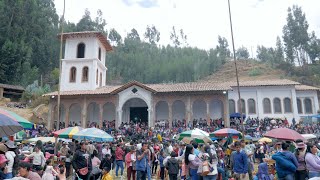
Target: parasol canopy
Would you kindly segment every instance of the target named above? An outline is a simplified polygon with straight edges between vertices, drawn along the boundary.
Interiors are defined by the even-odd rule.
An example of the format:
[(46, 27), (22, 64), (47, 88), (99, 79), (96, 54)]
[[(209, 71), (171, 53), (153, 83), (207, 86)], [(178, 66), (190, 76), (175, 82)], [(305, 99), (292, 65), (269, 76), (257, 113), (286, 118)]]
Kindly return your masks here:
[[(52, 142), (53, 144), (56, 140), (55, 137), (35, 137), (37, 138), (32, 138), (25, 140), (25, 142), (29, 142), (29, 143), (33, 142), (37, 142), (39, 140), (43, 142), (44, 143)], [(70, 140), (62, 138), (58, 138), (58, 140), (61, 140), (65, 142), (70, 142)]]
[(253, 138), (253, 137), (249, 135), (245, 135), (245, 140), (247, 140), (251, 141)]
[(15, 121), (11, 118), (3, 114), (0, 114), (0, 137), (7, 137), (11, 136), (20, 131), (24, 129), (23, 128), (19, 123)]
[(317, 138), (317, 136), (313, 134), (301, 134), (301, 136), (302, 136), (307, 140), (313, 139)]
[(70, 127), (66, 128), (53, 132), (53, 133), (55, 137), (64, 138), (72, 138), (74, 134), (78, 133), (79, 131), (83, 130), (83, 128), (78, 126), (74, 126), (76, 127)]
[(304, 140), (305, 139), (302, 135), (295, 131), (287, 128), (275, 128), (277, 129), (272, 129), (272, 130), (267, 132), (264, 136), (266, 137), (278, 139), (292, 141), (294, 141), (298, 139)]
[(270, 143), (272, 142), (272, 139), (265, 137), (262, 138), (257, 141), (261, 142), (265, 142)]
[(241, 136), (241, 132), (238, 131), (234, 129), (228, 128), (225, 128), (218, 130), (211, 133), (210, 132), (210, 136), (219, 137), (235, 136), (239, 136), (239, 137)]
[(0, 114), (1, 114), (8, 117), (17, 122), (25, 129), (34, 129), (34, 124), (22, 117), (15, 113), (11, 111), (10, 111), (0, 108)]
[(111, 142), (115, 139), (113, 137), (104, 131), (96, 128), (86, 128), (88, 129), (84, 129), (73, 135), (73, 139), (80, 140), (86, 140), (98, 142)]
[[(181, 141), (184, 137), (188, 137), (190, 139), (201, 139), (207, 137), (210, 137), (206, 135), (208, 135), (208, 133), (204, 133), (198, 129), (192, 129), (194, 130), (185, 131), (179, 134), (176, 138)], [(212, 140), (210, 138), (208, 139)]]
[(210, 137), (203, 137), (202, 139), (189, 137), (183, 137), (182, 139), (180, 138), (179, 140), (187, 144), (190, 144), (191, 141), (204, 144), (205, 143), (211, 143), (213, 142)]

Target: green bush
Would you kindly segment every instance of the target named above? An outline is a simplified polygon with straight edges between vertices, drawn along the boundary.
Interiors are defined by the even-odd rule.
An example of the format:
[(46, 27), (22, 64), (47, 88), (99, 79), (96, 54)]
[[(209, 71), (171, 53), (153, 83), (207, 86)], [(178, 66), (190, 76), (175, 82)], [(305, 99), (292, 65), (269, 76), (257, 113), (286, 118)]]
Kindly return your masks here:
[(248, 75), (251, 76), (258, 76), (262, 74), (262, 72), (260, 68), (253, 68), (253, 69), (249, 71)]

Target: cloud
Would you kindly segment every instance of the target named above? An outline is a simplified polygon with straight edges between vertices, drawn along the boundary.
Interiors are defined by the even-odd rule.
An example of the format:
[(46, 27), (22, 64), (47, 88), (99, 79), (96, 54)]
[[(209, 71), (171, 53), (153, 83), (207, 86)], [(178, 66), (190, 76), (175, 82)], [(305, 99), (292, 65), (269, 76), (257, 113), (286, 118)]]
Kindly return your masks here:
[(157, 0), (122, 0), (122, 2), (128, 6), (132, 6), (137, 5), (143, 8), (149, 8), (158, 7), (158, 3)]

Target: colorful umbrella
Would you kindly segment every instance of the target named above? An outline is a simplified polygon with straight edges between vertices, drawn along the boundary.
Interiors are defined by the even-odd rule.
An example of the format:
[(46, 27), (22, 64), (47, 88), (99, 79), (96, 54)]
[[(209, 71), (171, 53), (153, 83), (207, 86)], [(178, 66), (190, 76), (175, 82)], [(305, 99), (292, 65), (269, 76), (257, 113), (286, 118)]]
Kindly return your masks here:
[(176, 138), (181, 141), (183, 141), (187, 143), (190, 143), (191, 140), (195, 140), (196, 142), (199, 141), (199, 142), (202, 141), (202, 143), (205, 142), (211, 142), (213, 141), (209, 138), (208, 133), (204, 133), (203, 131), (198, 129), (194, 129), (194, 130), (185, 131), (179, 134)]
[(250, 140), (250, 142), (253, 138), (249, 135), (245, 135), (245, 140)]
[(302, 135), (295, 131), (287, 128), (275, 128), (277, 129), (272, 129), (272, 130), (267, 132), (264, 136), (266, 137), (278, 139), (292, 141), (294, 141), (298, 139), (305, 140), (305, 139)]
[(73, 135), (73, 139), (80, 140), (86, 140), (98, 142), (110, 142), (114, 140), (114, 138), (104, 131), (96, 128), (86, 128), (88, 129), (84, 129)]
[(53, 132), (53, 133), (55, 137), (64, 138), (72, 138), (74, 134), (78, 133), (80, 131), (84, 129), (78, 126), (74, 126), (76, 127), (70, 127), (66, 128)]
[[(34, 138), (31, 138), (24, 141), (26, 142), (30, 142), (28, 143), (35, 142), (36, 142), (40, 140), (41, 141), (44, 143), (52, 142), (53, 144), (56, 140), (56, 138), (54, 137), (38, 137)], [(58, 141), (61, 140), (65, 142), (69, 142), (71, 141), (63, 138), (58, 138)]]
[(190, 144), (191, 141), (199, 143), (204, 143), (202, 144), (207, 143), (212, 143), (212, 139), (211, 141), (210, 137), (203, 137), (202, 139), (189, 137), (183, 137), (181, 140), (181, 141), (187, 143), (185, 144)]
[(11, 136), (20, 131), (23, 130), (23, 127), (17, 122), (13, 119), (3, 114), (0, 114), (0, 137), (7, 137)]
[(224, 128), (219, 130), (212, 132), (214, 133), (210, 133), (210, 136), (217, 137), (223, 137), (232, 136), (236, 136), (241, 137), (241, 132), (238, 131), (234, 129), (228, 128)]
[(257, 141), (261, 142), (265, 142), (270, 143), (272, 142), (272, 139), (265, 137), (262, 138)]
[(34, 124), (22, 117), (11, 111), (10, 111), (0, 108), (0, 114), (1, 114), (8, 117), (17, 122), (25, 129), (34, 129)]

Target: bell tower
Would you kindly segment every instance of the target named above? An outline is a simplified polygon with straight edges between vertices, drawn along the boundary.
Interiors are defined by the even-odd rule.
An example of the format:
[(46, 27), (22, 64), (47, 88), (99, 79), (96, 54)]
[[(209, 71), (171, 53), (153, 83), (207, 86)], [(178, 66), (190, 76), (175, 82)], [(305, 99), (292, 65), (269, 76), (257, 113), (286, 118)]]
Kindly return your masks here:
[[(64, 59), (62, 59), (61, 71), (61, 75), (60, 90), (63, 91), (86, 90), (95, 90), (95, 89), (106, 85), (106, 74), (107, 70), (106, 63), (106, 52), (113, 50), (107, 39), (101, 32), (91, 31), (86, 31), (80, 32), (63, 33), (63, 39), (65, 42), (65, 48)], [(59, 37), (60, 39), (61, 35), (60, 33)]]

